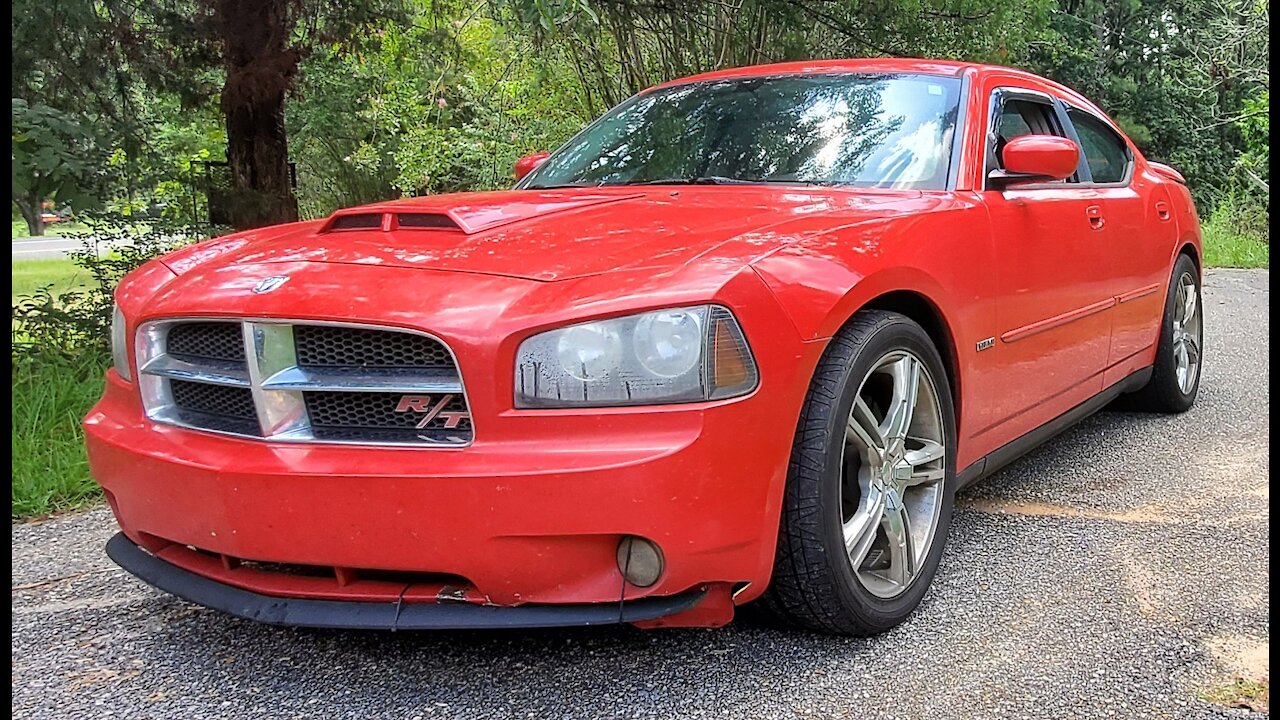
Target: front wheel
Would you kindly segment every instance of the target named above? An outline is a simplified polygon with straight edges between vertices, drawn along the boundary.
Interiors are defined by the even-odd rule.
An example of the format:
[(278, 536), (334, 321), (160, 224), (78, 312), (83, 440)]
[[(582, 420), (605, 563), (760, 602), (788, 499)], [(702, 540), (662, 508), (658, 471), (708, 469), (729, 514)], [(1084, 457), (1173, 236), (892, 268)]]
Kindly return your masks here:
[(946, 374), (938, 351), (922, 328), (904, 315), (879, 310), (860, 313), (833, 338), (811, 382), (793, 447), (772, 581), (763, 603), (784, 620), (808, 629), (847, 635), (870, 635), (886, 631), (904, 621), (920, 603), (937, 569), (950, 523), (954, 495), (955, 417)]

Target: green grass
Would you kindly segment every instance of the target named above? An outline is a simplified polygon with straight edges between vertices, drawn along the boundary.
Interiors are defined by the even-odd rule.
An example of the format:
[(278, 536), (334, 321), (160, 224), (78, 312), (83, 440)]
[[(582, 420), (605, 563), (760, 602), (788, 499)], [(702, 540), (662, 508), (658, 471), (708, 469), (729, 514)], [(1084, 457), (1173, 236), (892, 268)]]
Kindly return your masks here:
[(85, 357), (68, 359), (56, 358), (15, 362), (12, 368), (12, 517), (25, 518), (82, 506), (98, 499), (101, 491), (89, 476), (80, 421), (101, 394), (107, 359), (91, 355)]
[[(12, 516), (25, 518), (81, 506), (95, 501), (101, 496), (98, 487), (89, 477), (80, 421), (100, 395), (103, 387), (103, 375), (109, 359), (96, 352), (81, 358), (42, 357), (37, 360), (22, 358), (12, 362)], [(94, 281), (88, 272), (67, 258), (16, 261), (12, 265), (12, 300), (50, 284), (54, 295), (85, 286)]]
[[(44, 236), (66, 236), (70, 233), (87, 233), (91, 231), (90, 227), (82, 223), (69, 220), (65, 220), (56, 223), (46, 224), (44, 230)], [(12, 238), (30, 237), (30, 232), (24, 220), (15, 218), (12, 223)]]
[(86, 270), (77, 266), (68, 258), (24, 260), (12, 261), (12, 296), (15, 300), (19, 295), (30, 294), (43, 285), (53, 285), (52, 293), (55, 297), (62, 292), (80, 287), (84, 287), (94, 281)]
[(1248, 268), (1269, 268), (1269, 244), (1266, 239), (1256, 235), (1237, 232), (1229, 223), (1212, 220), (1202, 223), (1204, 259), (1206, 267)]
[(1246, 708), (1256, 712), (1267, 713), (1269, 706), (1269, 682), (1266, 678), (1260, 681), (1242, 678), (1237, 678), (1232, 684), (1210, 689), (1202, 692), (1201, 697), (1208, 702), (1232, 708)]

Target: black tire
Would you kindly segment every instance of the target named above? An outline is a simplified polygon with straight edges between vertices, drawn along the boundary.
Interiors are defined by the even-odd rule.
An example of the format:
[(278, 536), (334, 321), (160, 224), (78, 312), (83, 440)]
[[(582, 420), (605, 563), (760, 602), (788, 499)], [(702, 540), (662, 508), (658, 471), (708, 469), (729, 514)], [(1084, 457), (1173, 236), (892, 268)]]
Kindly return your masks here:
[[(816, 370), (801, 413), (791, 455), (772, 579), (762, 601), (764, 607), (788, 624), (815, 631), (844, 635), (865, 636), (884, 632), (903, 622), (921, 602), (936, 572), (946, 539), (955, 498), (955, 424), (953, 403), (945, 369), (937, 349), (921, 327), (903, 314), (871, 309), (858, 314), (832, 339)], [(845, 450), (845, 428), (861, 382), (882, 358), (892, 352), (906, 350), (923, 362), (934, 382), (945, 443), (945, 462), (939, 513), (932, 542), (912, 582), (895, 597), (883, 598), (873, 594), (857, 579), (843, 542), (841, 496), (841, 466)]]
[[(1191, 258), (1182, 253), (1175, 263), (1169, 282), (1152, 377), (1146, 385), (1132, 393), (1119, 398), (1116, 408), (1141, 412), (1181, 413), (1191, 409), (1198, 394), (1203, 365), (1203, 298), (1200, 272)], [(1184, 392), (1178, 381), (1174, 346), (1175, 300), (1178, 282), (1186, 274), (1193, 279), (1200, 305), (1200, 353), (1198, 369), (1189, 391)]]

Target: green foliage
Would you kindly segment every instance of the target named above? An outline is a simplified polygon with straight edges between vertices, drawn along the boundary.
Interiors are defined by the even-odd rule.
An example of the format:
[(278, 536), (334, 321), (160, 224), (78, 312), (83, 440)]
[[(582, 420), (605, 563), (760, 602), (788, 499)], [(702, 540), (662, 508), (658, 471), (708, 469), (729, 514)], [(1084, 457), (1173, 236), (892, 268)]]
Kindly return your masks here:
[(1236, 123), (1242, 134), (1245, 150), (1238, 160), (1240, 165), (1254, 172), (1266, 182), (1269, 178), (1269, 89), (1264, 89), (1260, 94), (1245, 101), (1243, 108), (1243, 116)]
[(13, 98), (11, 119), (12, 137), (11, 174), (12, 199), (27, 220), (32, 234), (39, 234), (41, 230), (39, 215), (42, 201), (50, 199), (75, 209), (87, 209), (97, 204), (99, 195), (93, 191), (100, 186), (102, 178), (100, 150), (86, 128), (73, 116), (43, 104), (29, 104), (25, 100)]
[(104, 357), (109, 355), (110, 329), (115, 288), (124, 275), (151, 259), (182, 245), (208, 236), (207, 230), (178, 226), (155, 226), (142, 230), (122, 228), (117, 217), (104, 220), (95, 219), (90, 232), (84, 237), (82, 248), (71, 255), (71, 262), (80, 269), (83, 282), (80, 286), (58, 292), (51, 290), (53, 283), (41, 287), (31, 294), (18, 294), (12, 308), (11, 333), (11, 350), (13, 363), (40, 363), (50, 358)]
[(493, 188), (510, 185), (513, 162), (522, 154), (555, 147), (590, 119), (580, 108), (578, 89), (567, 69), (528, 54), (526, 44), (493, 20), (466, 8), (467, 14), (408, 25), (387, 24), (371, 37), (322, 47), (305, 62), (288, 120), (305, 216), (323, 215), (337, 208), (395, 196)]
[[(295, 27), (281, 72), (269, 82), (289, 89), (285, 118), (291, 160), (296, 163), (302, 215), (319, 216), (339, 207), (407, 195), (508, 186), (512, 162), (523, 153), (553, 148), (596, 115), (639, 89), (670, 78), (721, 67), (817, 57), (926, 56), (1012, 64), (1053, 77), (1095, 99), (1151, 158), (1171, 163), (1185, 173), (1206, 215), (1239, 183), (1267, 182), (1268, 4), (1255, 0), (746, 0), (736, 3), (654, 3), (646, 0), (353, 0), (271, 0)], [(226, 81), (213, 0), (70, 0), (56, 4), (20, 0), (14, 3), (14, 97), (49, 106), (91, 133), (103, 159), (90, 163), (105, 184), (96, 199), (117, 212), (192, 221), (205, 212), (203, 190), (193, 181), (192, 162), (224, 159), (227, 139), (218, 90)]]
[(83, 505), (96, 499), (101, 492), (89, 475), (80, 421), (100, 395), (108, 359), (99, 354), (77, 356), (56, 356), (39, 363), (14, 362), (11, 373), (12, 421), (11, 441), (12, 471), (11, 512), (13, 518), (25, 518)]
[[(102, 225), (86, 240), (84, 249), (73, 255), (72, 261), (88, 279), (75, 287), (53, 290), (57, 282), (47, 282), (32, 292), (18, 294), (13, 305), (11, 326), (12, 410), (12, 517), (28, 517), (82, 504), (96, 498), (99, 492), (88, 473), (80, 421), (101, 393), (103, 374), (110, 363), (110, 320), (115, 287), (122, 276), (162, 252), (205, 235), (182, 227), (153, 228), (140, 232), (104, 229)], [(52, 281), (67, 273), (55, 267), (41, 270), (54, 273)], [(111, 218), (112, 226), (118, 226), (119, 218)]]

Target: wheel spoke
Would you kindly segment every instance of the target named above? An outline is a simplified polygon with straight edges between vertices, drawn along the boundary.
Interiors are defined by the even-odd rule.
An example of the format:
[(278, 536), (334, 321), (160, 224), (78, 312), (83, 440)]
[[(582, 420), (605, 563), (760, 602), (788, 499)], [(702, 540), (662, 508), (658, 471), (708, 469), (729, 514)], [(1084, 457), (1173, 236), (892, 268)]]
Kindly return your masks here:
[(1200, 350), (1198, 338), (1193, 333), (1185, 333), (1182, 339), (1182, 347), (1183, 353), (1187, 356), (1189, 364), (1193, 365), (1199, 363), (1200, 359)]
[(916, 573), (916, 565), (910, 529), (910, 521), (900, 495), (893, 504), (885, 508), (883, 526), (887, 537), (890, 556), (890, 565), (886, 573), (889, 579), (904, 589)]
[(1182, 325), (1185, 327), (1190, 324), (1195, 315), (1198, 305), (1197, 300), (1198, 294), (1195, 289), (1194, 285), (1184, 285), (1184, 293), (1185, 297), (1182, 316)]
[(860, 505), (854, 516), (844, 523), (843, 528), (844, 540), (847, 552), (855, 570), (860, 567), (877, 536), (884, 512), (885, 504), (885, 493), (873, 487)]
[(908, 466), (903, 482), (904, 486), (910, 486), (940, 481), (945, 478), (945, 471), (942, 466), (930, 467), (925, 466), (943, 461), (945, 456), (945, 447), (936, 441), (919, 438), (912, 438), (914, 443), (918, 443), (921, 447), (907, 451), (904, 458)]
[(919, 443), (920, 447), (906, 452), (905, 457), (906, 461), (914, 467), (927, 463), (942, 460), (945, 454), (945, 447), (940, 443), (932, 440), (921, 438), (911, 438), (914, 442)]
[(893, 394), (884, 423), (881, 427), (881, 433), (885, 439), (885, 449), (891, 452), (903, 444), (910, 427), (919, 392), (920, 363), (913, 356), (905, 356), (893, 363), (891, 370), (893, 381)]
[(864, 399), (859, 395), (854, 403), (846, 429), (846, 438), (867, 454), (867, 459), (870, 463), (875, 464), (881, 463), (886, 443), (879, 424), (872, 411)]
[(1188, 344), (1184, 338), (1183, 342), (1177, 345), (1175, 349), (1175, 366), (1181, 370), (1190, 366), (1190, 359), (1188, 349)]

